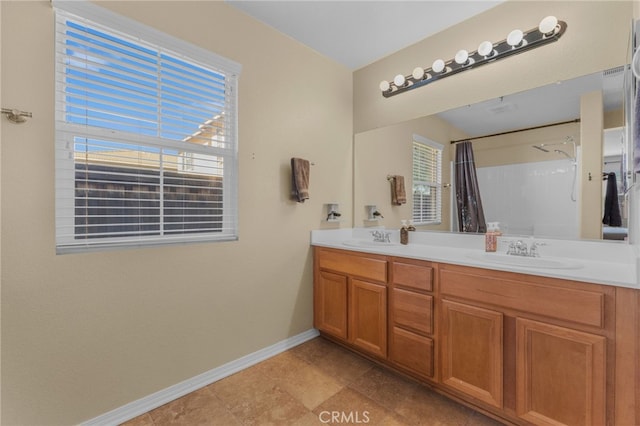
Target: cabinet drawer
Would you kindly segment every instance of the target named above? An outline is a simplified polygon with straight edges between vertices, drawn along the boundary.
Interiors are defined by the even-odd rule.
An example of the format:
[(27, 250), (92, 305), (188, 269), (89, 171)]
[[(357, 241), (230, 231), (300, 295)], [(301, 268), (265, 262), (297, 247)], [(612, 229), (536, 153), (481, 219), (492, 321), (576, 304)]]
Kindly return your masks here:
[(433, 314), (433, 297), (428, 295), (413, 292), (401, 289), (394, 288), (392, 292), (392, 300), (391, 307), (392, 317), (395, 325), (408, 328), (424, 334), (432, 334)]
[(433, 378), (433, 361), (434, 345), (432, 339), (395, 327), (393, 327), (391, 334), (390, 357), (391, 361), (403, 368), (423, 376)]
[(433, 287), (433, 271), (432, 267), (413, 264), (397, 262), (393, 262), (393, 278), (394, 284), (400, 285), (405, 287), (412, 288), (417, 290), (432, 291)]
[(562, 287), (512, 280), (500, 277), (497, 273), (478, 274), (445, 269), (441, 271), (441, 294), (453, 296), (524, 312), (532, 313), (581, 324), (604, 328), (604, 303), (605, 295), (602, 291)]
[(326, 269), (350, 275), (387, 283), (387, 261), (383, 257), (363, 256), (341, 252), (318, 249), (317, 254), (317, 258), (318, 266), (322, 269)]

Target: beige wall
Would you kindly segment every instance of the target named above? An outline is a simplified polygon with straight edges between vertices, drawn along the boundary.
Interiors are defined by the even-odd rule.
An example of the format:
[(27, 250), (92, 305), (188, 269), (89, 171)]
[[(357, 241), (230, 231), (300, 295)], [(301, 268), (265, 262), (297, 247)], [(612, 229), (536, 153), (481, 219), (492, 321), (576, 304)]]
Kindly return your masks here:
[[(632, 1), (508, 1), (498, 6), (363, 68), (354, 73), (354, 128), (356, 133), (408, 120), (465, 105), (614, 67), (626, 63), (632, 12)], [(390, 80), (398, 73), (409, 74), (417, 66), (429, 66), (436, 58), (451, 59), (459, 49), (475, 50), (482, 40), (500, 41), (514, 28), (526, 30), (536, 27), (541, 19), (548, 15), (554, 15), (568, 24), (567, 31), (558, 42), (459, 74), (414, 90), (385, 99), (377, 88), (381, 80)], [(601, 25), (605, 16), (606, 25)]]
[[(190, 245), (56, 256), (54, 234), (54, 85), (53, 12), (49, 0), (22, 2), (1, 2), (2, 106), (33, 111), (33, 119), (19, 126), (3, 122), (1, 135), (2, 225), (2, 425), (74, 424), (96, 416), (299, 333), (312, 328), (312, 267), (308, 231), (319, 228), (326, 215), (323, 203), (339, 202), (346, 222), (351, 217), (352, 157), (352, 72), (220, 2), (157, 1), (150, 7), (150, 2), (114, 2), (107, 7), (243, 64), (239, 85), (240, 241)], [(289, 201), (289, 160), (294, 155), (312, 160), (310, 199), (302, 205)]]
[(604, 120), (603, 125), (605, 129), (615, 128), (624, 126), (624, 110), (622, 109), (615, 110), (604, 112)]

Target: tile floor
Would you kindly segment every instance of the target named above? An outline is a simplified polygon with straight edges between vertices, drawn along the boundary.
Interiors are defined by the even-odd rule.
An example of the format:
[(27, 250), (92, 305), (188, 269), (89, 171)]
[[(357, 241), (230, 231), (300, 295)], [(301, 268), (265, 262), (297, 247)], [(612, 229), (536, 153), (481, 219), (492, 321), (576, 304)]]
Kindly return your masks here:
[(160, 407), (128, 422), (122, 426), (163, 425), (219, 425), (223, 426), (242, 425), (327, 425), (346, 424), (381, 425), (427, 425), (496, 426), (501, 424), (450, 400), (418, 384), (377, 366), (373, 363), (322, 338), (318, 337), (267, 360)]

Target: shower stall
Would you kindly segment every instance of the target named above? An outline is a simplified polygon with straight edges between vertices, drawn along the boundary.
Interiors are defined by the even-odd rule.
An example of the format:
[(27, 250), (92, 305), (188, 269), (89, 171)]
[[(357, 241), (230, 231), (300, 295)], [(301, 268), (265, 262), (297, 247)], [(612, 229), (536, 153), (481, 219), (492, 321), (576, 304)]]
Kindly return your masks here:
[(535, 144), (531, 147), (545, 153), (550, 158), (538, 161), (477, 168), (478, 182), (487, 221), (500, 222), (502, 231), (509, 234), (526, 236), (572, 238), (579, 238), (579, 193), (577, 173), (580, 152), (572, 138), (568, 136), (563, 142)]

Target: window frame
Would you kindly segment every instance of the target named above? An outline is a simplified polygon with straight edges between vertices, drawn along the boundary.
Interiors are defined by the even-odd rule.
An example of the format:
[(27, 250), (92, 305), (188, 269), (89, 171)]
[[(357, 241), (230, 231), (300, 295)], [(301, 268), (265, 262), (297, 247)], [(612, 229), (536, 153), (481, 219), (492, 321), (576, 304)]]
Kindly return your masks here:
[[(442, 158), (444, 146), (420, 135), (413, 134), (411, 143), (412, 161), (412, 199), (413, 203), (412, 210), (412, 218), (415, 225), (438, 225), (442, 223)], [(416, 166), (415, 144), (423, 145), (436, 151), (436, 178), (435, 182), (427, 181), (417, 181), (415, 173)], [(424, 185), (428, 186), (435, 191), (435, 200), (436, 206), (433, 208), (435, 217), (431, 220), (423, 220), (428, 215), (422, 205), (420, 205), (420, 215), (416, 216), (415, 194), (417, 185)]]
[[(55, 188), (56, 250), (58, 254), (106, 249), (201, 242), (233, 241), (238, 239), (238, 82), (241, 66), (212, 52), (189, 43), (85, 1), (54, 1), (56, 36), (55, 48), (56, 70), (55, 146), (56, 150), (55, 167), (56, 171)], [(59, 19), (66, 22), (66, 18), (99, 30), (103, 30), (145, 47), (152, 47), (184, 61), (198, 64), (224, 76), (225, 102), (225, 141), (228, 147), (205, 146), (181, 141), (164, 139), (159, 136), (148, 136), (65, 122), (64, 100), (65, 88), (65, 66), (63, 59), (68, 56), (60, 50), (64, 43), (64, 38), (60, 44)], [(222, 157), (224, 162), (222, 187), (223, 199), (222, 232), (203, 231), (199, 233), (165, 234), (155, 236), (92, 238), (77, 239), (74, 232), (67, 230), (75, 228), (75, 169), (68, 164), (75, 163), (73, 147), (75, 137), (102, 139), (102, 140), (163, 149), (179, 149), (181, 145), (187, 152)], [(160, 218), (167, 215), (160, 206)]]

